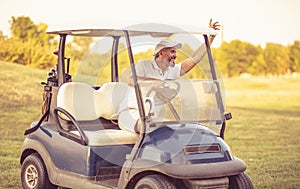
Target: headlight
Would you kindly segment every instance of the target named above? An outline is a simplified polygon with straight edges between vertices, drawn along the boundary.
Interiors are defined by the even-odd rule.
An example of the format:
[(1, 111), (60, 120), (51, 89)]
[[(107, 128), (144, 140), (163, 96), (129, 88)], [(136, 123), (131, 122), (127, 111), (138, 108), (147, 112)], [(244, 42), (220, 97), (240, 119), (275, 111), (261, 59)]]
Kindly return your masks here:
[(221, 152), (221, 148), (220, 144), (200, 144), (198, 145), (193, 145), (185, 146), (184, 149), (184, 153), (187, 155), (193, 154), (210, 153)]

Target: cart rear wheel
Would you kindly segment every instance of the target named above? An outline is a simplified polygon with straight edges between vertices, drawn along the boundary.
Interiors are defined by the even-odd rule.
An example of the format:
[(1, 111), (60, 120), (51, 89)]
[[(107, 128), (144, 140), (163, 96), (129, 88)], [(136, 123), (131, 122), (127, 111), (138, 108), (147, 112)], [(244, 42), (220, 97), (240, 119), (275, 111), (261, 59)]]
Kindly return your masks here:
[(24, 189), (50, 189), (57, 188), (56, 186), (50, 183), (48, 176), (47, 171), (43, 162), (39, 156), (38, 154), (32, 154), (27, 157), (26, 158), (22, 164), (21, 171), (21, 177), (22, 185)]
[(234, 176), (230, 177), (229, 180), (230, 189), (254, 189), (252, 182), (249, 176), (245, 173), (241, 173), (241, 174)]
[(147, 175), (138, 181), (134, 188), (135, 189), (176, 189), (176, 186), (164, 176), (160, 175)]

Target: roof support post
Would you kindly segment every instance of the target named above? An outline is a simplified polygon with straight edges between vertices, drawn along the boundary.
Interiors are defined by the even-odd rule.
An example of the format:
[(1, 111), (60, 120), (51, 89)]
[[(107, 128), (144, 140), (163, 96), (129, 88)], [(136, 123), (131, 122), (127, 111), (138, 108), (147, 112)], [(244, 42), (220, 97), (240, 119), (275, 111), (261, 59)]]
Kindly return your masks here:
[(134, 159), (137, 157), (139, 150), (143, 141), (145, 137), (146, 131), (146, 119), (143, 101), (141, 92), (137, 79), (136, 71), (134, 61), (133, 52), (132, 54), (131, 44), (128, 31), (126, 30), (124, 30), (124, 34), (126, 41), (130, 63), (132, 74), (136, 96), (137, 101), (140, 115), (140, 118), (142, 122), (142, 127), (140, 133), (141, 131), (141, 137), (134, 147), (131, 154), (132, 155), (129, 159), (133, 160)]
[(65, 73), (65, 66), (64, 62), (65, 58), (65, 48), (66, 34), (60, 34), (59, 48), (58, 52), (58, 56), (57, 71), (58, 82), (58, 86), (62, 86), (61, 85), (66, 82)]
[[(224, 122), (226, 121), (225, 116), (225, 110), (222, 98), (220, 89), (220, 85), (219, 82), (216, 82), (217, 90), (216, 94), (215, 94), (219, 110), (220, 110), (221, 118), (223, 120), (222, 127), (220, 132), (220, 136), (224, 139), (224, 135), (225, 129), (226, 124)], [(215, 69), (214, 61), (212, 55), (208, 38), (207, 34), (204, 35), (205, 43), (208, 55), (209, 63), (211, 71), (212, 79), (215, 81), (217, 81), (217, 77)]]
[(120, 36), (114, 36), (113, 39), (112, 53), (111, 58), (111, 81), (113, 82), (117, 82), (119, 81), (118, 70), (118, 49)]

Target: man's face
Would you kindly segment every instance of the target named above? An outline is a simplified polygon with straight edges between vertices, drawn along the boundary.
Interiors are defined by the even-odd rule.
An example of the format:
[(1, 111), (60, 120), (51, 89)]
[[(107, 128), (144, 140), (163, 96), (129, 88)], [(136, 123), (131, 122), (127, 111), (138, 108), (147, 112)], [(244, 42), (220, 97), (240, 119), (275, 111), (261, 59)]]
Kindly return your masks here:
[(172, 66), (172, 68), (175, 64), (175, 60), (177, 57), (176, 52), (176, 48), (170, 47), (172, 48), (166, 48), (162, 50), (162, 58), (168, 61), (169, 62), (169, 66)]

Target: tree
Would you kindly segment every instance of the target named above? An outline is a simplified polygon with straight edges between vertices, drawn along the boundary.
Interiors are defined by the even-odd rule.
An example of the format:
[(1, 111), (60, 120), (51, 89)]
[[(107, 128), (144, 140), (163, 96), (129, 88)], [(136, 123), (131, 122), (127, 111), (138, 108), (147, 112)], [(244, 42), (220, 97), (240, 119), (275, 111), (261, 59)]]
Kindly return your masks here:
[(21, 64), (44, 69), (54, 66), (55, 62), (55, 57), (49, 49), (54, 49), (54, 45), (58, 43), (54, 40), (54, 36), (46, 34), (47, 25), (43, 23), (36, 25), (32, 22), (30, 18), (22, 16), (16, 18), (12, 17), (10, 21), (11, 26), (10, 26), (12, 37), (9, 38), (0, 34), (0, 42), (1, 46), (0, 53), (0, 59), (5, 61), (18, 63)]
[(292, 72), (300, 72), (300, 41), (294, 41), (293, 46), (292, 44), (289, 48), (289, 56), (290, 64), (290, 68)]
[(266, 61), (267, 65), (267, 73), (274, 74), (274, 75), (283, 74), (287, 73), (290, 67), (289, 64), (288, 48), (280, 44), (274, 43), (267, 43), (265, 48), (263, 52), (264, 60)]
[(93, 41), (93, 39), (89, 37), (75, 37), (72, 39), (71, 46), (71, 47), (73, 51), (74, 59), (79, 60), (81, 60), (85, 54), (89, 50), (90, 46)]
[(7, 41), (7, 35), (6, 37), (0, 29), (0, 46), (6, 39)]
[(247, 72), (253, 75), (265, 75), (267, 70), (267, 64), (264, 58), (263, 54), (263, 50), (261, 46), (258, 46), (257, 48), (259, 52), (256, 56), (252, 62), (250, 66), (247, 70)]
[(252, 63), (255, 59), (256, 57), (259, 53), (259, 49), (255, 46), (250, 43), (241, 41), (239, 40), (234, 40), (229, 43), (225, 42), (222, 43), (221, 47), (217, 50), (217, 54), (216, 59), (220, 66), (222, 70), (227, 72), (229, 77), (234, 76), (240, 75), (242, 73), (248, 72)]
[(21, 16), (16, 18), (13, 16), (9, 22), (11, 24), (10, 28), (13, 39), (14, 38), (18, 39), (22, 41), (25, 41), (32, 37), (36, 32), (37, 30), (37, 28), (31, 19), (28, 17)]

